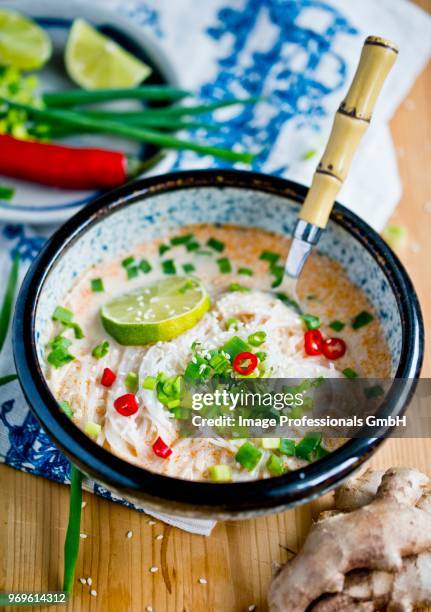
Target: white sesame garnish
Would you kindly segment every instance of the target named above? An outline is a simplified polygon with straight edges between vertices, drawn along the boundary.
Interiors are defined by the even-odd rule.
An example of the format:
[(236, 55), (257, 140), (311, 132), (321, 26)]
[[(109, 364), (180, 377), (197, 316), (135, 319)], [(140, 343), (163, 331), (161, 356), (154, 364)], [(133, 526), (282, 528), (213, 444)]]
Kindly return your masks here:
[(80, 583), (82, 584), (86, 584), (87, 582), (88, 581), (84, 578), (83, 577), (79, 578)]
[(93, 588), (90, 592), (90, 594), (94, 597), (98, 596), (97, 595), (97, 591), (94, 589)]
[(93, 578), (89, 577), (87, 579), (87, 583), (90, 587), (92, 584), (92, 579)]
[(207, 584), (207, 580), (205, 578), (201, 577), (202, 578), (199, 578), (198, 582), (201, 584)]
[(155, 525), (156, 523), (157, 522), (153, 520), (149, 520), (148, 523), (150, 525)]
[(147, 606), (146, 608), (146, 612), (153, 612), (153, 608), (151, 606)]
[(128, 539), (132, 538), (133, 534), (133, 532), (129, 530), (126, 534), (126, 536)]
[(80, 533), (80, 537), (81, 539), (85, 539), (89, 536), (88, 535), (84, 533)]
[(87, 503), (88, 502), (83, 501), (81, 504), (81, 508), (84, 509), (86, 507)]
[(154, 573), (158, 572), (158, 567), (156, 566), (152, 566), (149, 571), (152, 573)]
[(255, 609), (256, 611), (256, 605), (254, 604), (250, 604), (252, 605), (248, 606), (248, 611), (250, 612), (254, 612)]
[(155, 539), (158, 540), (162, 540), (164, 536), (162, 535), (164, 534), (160, 534), (156, 536)]

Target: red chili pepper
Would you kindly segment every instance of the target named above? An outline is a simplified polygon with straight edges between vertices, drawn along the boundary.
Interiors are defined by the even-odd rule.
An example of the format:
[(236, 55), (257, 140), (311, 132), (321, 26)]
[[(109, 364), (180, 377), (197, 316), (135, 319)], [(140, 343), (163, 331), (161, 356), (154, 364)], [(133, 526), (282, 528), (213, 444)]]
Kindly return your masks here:
[(118, 413), (124, 416), (130, 416), (136, 413), (139, 407), (136, 398), (134, 394), (129, 393), (121, 396), (114, 400), (114, 407)]
[(317, 329), (313, 330), (308, 330), (304, 335), (304, 348), (307, 355), (313, 356), (320, 355), (322, 352), (323, 338), (320, 330)]
[(113, 371), (108, 368), (105, 368), (102, 375), (101, 380), (101, 384), (106, 387), (111, 387), (114, 382), (116, 379), (116, 375)]
[(324, 341), (322, 347), (322, 352), (327, 359), (334, 360), (340, 358), (345, 354), (346, 350), (346, 343), (340, 338), (329, 338)]
[(128, 158), (121, 152), (92, 148), (76, 148), (54, 144), (20, 140), (8, 135), (0, 135), (0, 175), (7, 176), (67, 189), (87, 189), (110, 188), (123, 184), (128, 178)]
[(161, 437), (158, 437), (152, 446), (152, 448), (155, 454), (160, 457), (165, 459), (169, 457), (172, 453), (173, 452), (171, 448), (165, 443)]
[[(234, 359), (232, 365), (233, 369), (238, 373), (242, 375), (248, 375), (254, 371), (258, 364), (258, 357), (254, 354), (250, 352), (245, 351), (237, 354)], [(244, 361), (248, 362), (248, 365), (241, 365)]]

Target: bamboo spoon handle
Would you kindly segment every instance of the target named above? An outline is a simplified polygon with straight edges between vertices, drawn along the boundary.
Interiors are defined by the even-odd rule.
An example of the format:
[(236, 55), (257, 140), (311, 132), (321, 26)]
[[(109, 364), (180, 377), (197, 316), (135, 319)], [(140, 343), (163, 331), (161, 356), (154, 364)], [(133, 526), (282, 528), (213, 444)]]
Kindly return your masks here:
[(337, 195), (347, 175), (355, 152), (362, 137), (369, 125), (374, 107), (383, 85), (397, 57), (398, 49), (392, 42), (375, 36), (369, 36), (365, 41), (357, 70), (352, 83), (345, 99), (341, 104), (335, 116), (331, 134), (322, 158), (315, 172), (312, 183), (298, 217), (305, 221), (321, 228), (326, 226), (332, 208)]

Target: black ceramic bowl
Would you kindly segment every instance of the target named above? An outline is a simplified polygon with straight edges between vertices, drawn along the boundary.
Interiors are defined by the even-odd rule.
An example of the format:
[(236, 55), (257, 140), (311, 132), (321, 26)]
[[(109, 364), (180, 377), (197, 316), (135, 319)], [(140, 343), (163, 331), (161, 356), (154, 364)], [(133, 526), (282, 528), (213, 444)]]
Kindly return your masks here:
[[(59, 408), (45, 381), (43, 370), (43, 331), (54, 309), (79, 274), (92, 264), (130, 252), (134, 245), (166, 233), (182, 225), (199, 222), (228, 222), (290, 234), (307, 188), (286, 180), (247, 172), (206, 170), (185, 172), (150, 178), (127, 185), (96, 200), (63, 225), (48, 242), (26, 276), (18, 298), (13, 331), (14, 353), (19, 380), (31, 409), (55, 444), (86, 474), (127, 499), (145, 504), (149, 508), (184, 515), (218, 518), (248, 517), (281, 510), (307, 501), (335, 487), (368, 459), (383, 439), (353, 439), (326, 457), (302, 469), (269, 479), (241, 483), (219, 484), (181, 480), (153, 473), (125, 462), (98, 445), (77, 428)], [(346, 268), (353, 282), (362, 286), (381, 318), (392, 356), (393, 376), (413, 379), (419, 376), (423, 353), (423, 325), (418, 301), (410, 280), (397, 258), (377, 234), (352, 212), (337, 204), (333, 210), (328, 228), (319, 245), (319, 250), (340, 261)], [(406, 407), (406, 396), (391, 399), (390, 411), (397, 414)]]

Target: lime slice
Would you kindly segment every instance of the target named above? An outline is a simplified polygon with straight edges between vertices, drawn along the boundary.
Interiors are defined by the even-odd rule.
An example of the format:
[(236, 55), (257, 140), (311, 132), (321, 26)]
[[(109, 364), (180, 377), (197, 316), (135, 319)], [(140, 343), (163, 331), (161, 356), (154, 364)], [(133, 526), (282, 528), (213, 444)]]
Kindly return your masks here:
[(27, 70), (32, 70), (37, 69), (44, 65), (51, 55), (52, 49), (51, 41), (46, 32), (37, 25), (34, 21), (14, 11), (5, 9), (0, 9), (0, 65), (11, 66), (18, 69)]
[(102, 322), (106, 331), (121, 345), (143, 345), (154, 342), (170, 340), (191, 328), (200, 320), (210, 307), (210, 300), (204, 286), (195, 278), (177, 276), (172, 278), (162, 279), (128, 294), (119, 297), (106, 304), (101, 311)]
[(85, 21), (81, 19), (76, 19), (71, 28), (66, 47), (65, 60), (67, 71), (71, 79), (80, 86), (86, 89), (117, 88), (132, 87), (136, 86), (149, 76), (151, 68), (136, 58), (111, 39), (102, 34)]

